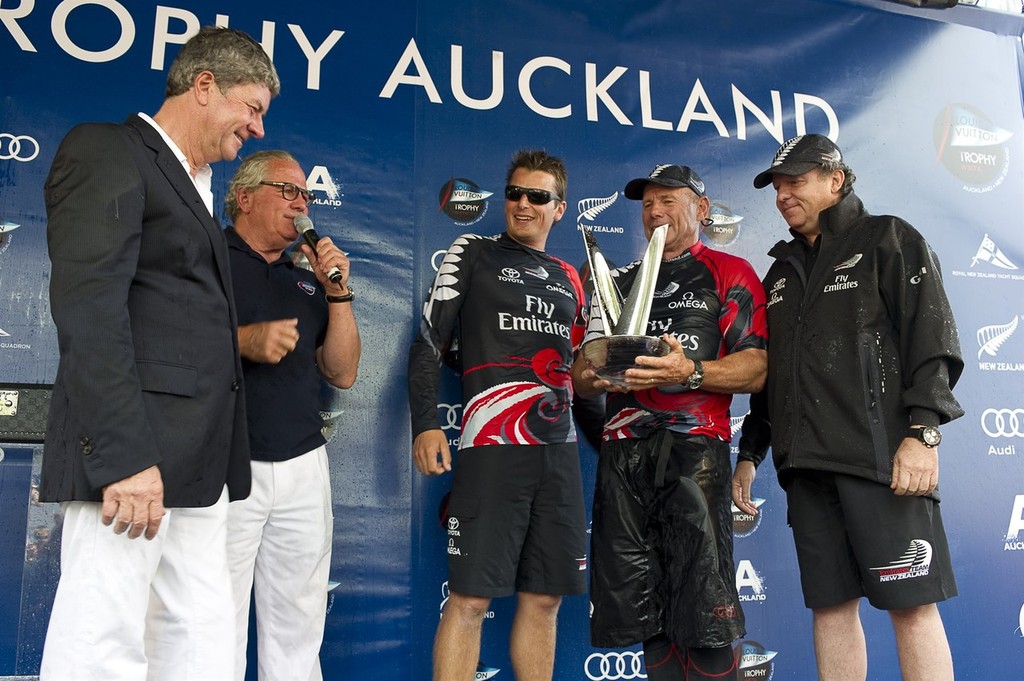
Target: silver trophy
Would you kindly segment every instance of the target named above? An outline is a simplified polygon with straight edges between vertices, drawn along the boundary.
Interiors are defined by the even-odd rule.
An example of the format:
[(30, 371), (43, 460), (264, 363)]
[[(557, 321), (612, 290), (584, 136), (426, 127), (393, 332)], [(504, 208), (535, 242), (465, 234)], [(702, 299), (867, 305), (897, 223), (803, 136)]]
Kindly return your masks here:
[(625, 371), (636, 366), (635, 358), (640, 355), (663, 356), (669, 353), (669, 345), (659, 338), (645, 335), (665, 244), (668, 225), (663, 225), (654, 229), (630, 293), (624, 300), (611, 275), (607, 262), (601, 253), (591, 229), (586, 226), (581, 226), (594, 288), (593, 296), (604, 323), (604, 336), (587, 341), (582, 347), (584, 358), (599, 378), (617, 385), (625, 385)]

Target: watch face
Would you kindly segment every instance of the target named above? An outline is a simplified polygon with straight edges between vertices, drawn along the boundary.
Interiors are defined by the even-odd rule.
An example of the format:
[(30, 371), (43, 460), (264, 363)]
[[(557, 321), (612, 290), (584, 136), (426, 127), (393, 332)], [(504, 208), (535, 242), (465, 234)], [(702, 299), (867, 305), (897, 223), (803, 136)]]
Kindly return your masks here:
[(924, 427), (921, 432), (921, 439), (926, 445), (934, 447), (940, 443), (941, 439), (941, 433), (938, 428), (932, 427)]

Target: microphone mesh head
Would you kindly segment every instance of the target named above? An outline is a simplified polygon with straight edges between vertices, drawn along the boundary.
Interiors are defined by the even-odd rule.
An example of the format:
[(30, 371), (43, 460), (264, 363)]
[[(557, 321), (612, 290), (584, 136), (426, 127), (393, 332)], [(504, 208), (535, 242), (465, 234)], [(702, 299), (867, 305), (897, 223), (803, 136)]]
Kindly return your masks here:
[(294, 218), (293, 223), (298, 233), (302, 234), (311, 229), (313, 229), (313, 224), (309, 217), (301, 213)]

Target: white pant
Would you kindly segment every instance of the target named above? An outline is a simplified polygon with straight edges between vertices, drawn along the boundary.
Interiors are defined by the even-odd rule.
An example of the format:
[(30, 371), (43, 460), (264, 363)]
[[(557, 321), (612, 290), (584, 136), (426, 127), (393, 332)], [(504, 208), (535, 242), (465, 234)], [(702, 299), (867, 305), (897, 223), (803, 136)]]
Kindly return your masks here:
[(230, 502), (228, 517), (228, 553), (236, 606), (236, 680), (244, 679), (251, 593), (254, 586), (257, 629), (258, 676), (261, 681), (318, 681), (322, 678), (319, 655), (324, 630), (333, 533), (332, 503), (326, 449), (322, 446), (307, 453), (283, 462), (252, 461), (252, 490), (248, 499)]
[(61, 552), (61, 575), (44, 645), (40, 681), (228, 681), (234, 677), (234, 657), (231, 653), (235, 638), (234, 606), (226, 560), (226, 521), (228, 506), (226, 491), (212, 507), (167, 509), (156, 538), (149, 540), (119, 535), (101, 521), (101, 504), (92, 502), (69, 502), (65, 504)]

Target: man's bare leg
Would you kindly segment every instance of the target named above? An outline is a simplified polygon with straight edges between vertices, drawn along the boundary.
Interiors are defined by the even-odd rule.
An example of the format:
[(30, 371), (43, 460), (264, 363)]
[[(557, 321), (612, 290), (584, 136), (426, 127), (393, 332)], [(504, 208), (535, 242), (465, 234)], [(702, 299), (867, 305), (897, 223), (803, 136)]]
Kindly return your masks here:
[(520, 592), (511, 633), (510, 654), (517, 681), (551, 681), (553, 674), (558, 612), (562, 597), (543, 594)]
[(814, 642), (819, 677), (820, 681), (865, 681), (867, 673), (867, 658), (865, 637), (859, 614), (860, 598), (839, 605), (813, 609), (813, 620)]
[(482, 621), (491, 600), (487, 598), (468, 596), (451, 592), (447, 601), (436, 633), (433, 654), (433, 681), (473, 681), (479, 660), (481, 640)]
[(934, 603), (909, 609), (889, 611), (893, 623), (901, 668), (904, 681), (953, 681), (954, 675), (950, 649), (938, 608)]

